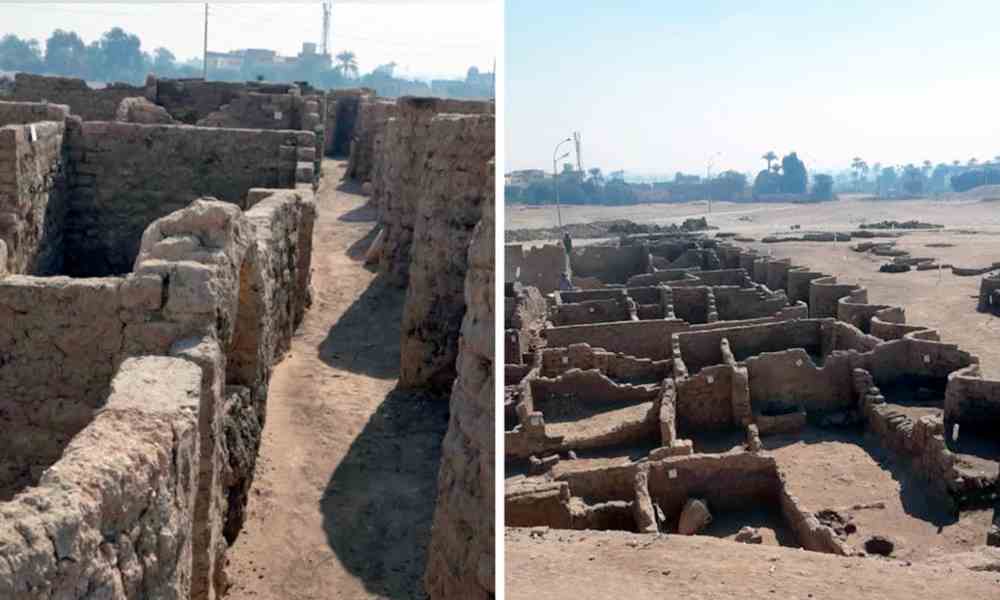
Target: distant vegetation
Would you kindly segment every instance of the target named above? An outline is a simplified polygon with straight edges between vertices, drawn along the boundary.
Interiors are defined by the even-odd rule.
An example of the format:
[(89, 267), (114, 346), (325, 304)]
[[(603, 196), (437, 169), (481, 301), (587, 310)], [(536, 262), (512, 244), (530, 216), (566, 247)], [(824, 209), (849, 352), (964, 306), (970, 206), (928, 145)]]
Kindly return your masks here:
[(952, 192), (963, 192), (984, 185), (1000, 184), (1000, 155), (982, 163), (974, 158), (964, 161), (955, 160), (950, 163), (940, 162), (936, 164), (927, 159), (919, 165), (913, 164), (885, 166), (878, 162), (870, 165), (860, 157), (853, 157), (850, 170), (840, 173), (834, 189), (841, 192), (866, 193), (882, 198), (906, 197), (934, 195)]
[[(620, 170), (605, 178), (600, 168), (592, 168), (585, 173), (575, 170), (568, 163), (558, 178), (559, 201), (568, 204), (621, 205), (643, 203), (683, 202), (701, 200), (740, 202), (765, 201), (816, 202), (834, 199), (832, 176), (819, 174), (813, 177), (813, 188), (809, 191), (809, 176), (804, 162), (792, 151), (779, 162), (772, 151), (763, 156), (768, 167), (759, 173), (751, 186), (746, 175), (730, 169), (708, 178), (678, 172), (672, 181), (649, 183), (628, 183)], [(539, 171), (512, 172), (505, 188), (505, 201), (532, 205), (547, 204), (554, 201), (555, 187), (552, 178)]]
[[(662, 203), (707, 200), (738, 202), (791, 202), (804, 203), (834, 200), (838, 193), (868, 194), (883, 199), (918, 197), (953, 192), (963, 192), (984, 185), (1000, 185), (1000, 155), (982, 164), (975, 160), (933, 164), (929, 159), (918, 166), (914, 164), (887, 166), (877, 163), (871, 166), (857, 156), (851, 162), (851, 168), (834, 174), (818, 173), (810, 175), (804, 162), (794, 151), (782, 157), (771, 151), (760, 156), (767, 164), (750, 183), (747, 175), (729, 169), (709, 178), (677, 172), (673, 180), (650, 183), (631, 183), (625, 181), (623, 172), (617, 171), (606, 178), (598, 167), (583, 173), (566, 164), (558, 178), (559, 200), (567, 204), (619, 205), (642, 203)], [(551, 175), (539, 170), (510, 172), (505, 188), (505, 201), (533, 205), (549, 204), (554, 201), (555, 187)]]
[[(180, 62), (170, 49), (159, 47), (150, 52), (143, 50), (140, 38), (118, 27), (113, 27), (97, 40), (87, 43), (75, 32), (58, 29), (43, 44), (33, 39), (23, 39), (11, 33), (0, 38), (0, 70), (72, 77), (95, 82), (122, 82), (141, 85), (149, 72), (162, 77), (183, 78), (202, 77), (204, 64), (201, 58)], [(318, 54), (298, 60), (290, 65), (280, 64), (272, 65), (248, 64), (242, 69), (209, 69), (209, 79), (240, 81), (306, 81), (315, 87), (327, 89), (354, 87), (370, 87), (382, 96), (417, 95), (435, 95), (438, 91), (426, 82), (395, 77), (396, 63), (383, 64), (366, 74), (359, 73), (356, 54), (344, 50), (331, 61)], [(489, 97), (492, 92), (490, 75), (481, 73), (473, 66), (463, 80), (441, 82), (451, 86), (455, 96)]]

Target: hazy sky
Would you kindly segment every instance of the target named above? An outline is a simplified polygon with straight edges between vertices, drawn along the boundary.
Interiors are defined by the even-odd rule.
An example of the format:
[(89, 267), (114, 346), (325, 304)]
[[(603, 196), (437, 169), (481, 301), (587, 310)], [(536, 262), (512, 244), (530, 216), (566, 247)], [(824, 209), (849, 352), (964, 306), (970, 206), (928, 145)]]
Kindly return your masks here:
[[(500, 34), (498, 21), (499, 7), (493, 0), (356, 0), (352, 2), (334, 1), (331, 42), (335, 53), (347, 49), (355, 52), (362, 72), (391, 61), (398, 62), (397, 73), (415, 76), (463, 76), (472, 64), (484, 70), (492, 69)], [(55, 28), (75, 30), (89, 43), (116, 24), (139, 36), (146, 52), (160, 46), (170, 48), (181, 61), (202, 56), (204, 29), (204, 2), (163, 3), (157, 2), (33, 2), (0, 2), (0, 35), (9, 33), (36, 38), (43, 43)], [(251, 47), (274, 49), (285, 55), (297, 54), (305, 41), (320, 43), (322, 32), (322, 1), (308, 2), (210, 2), (209, 50), (222, 51)]]
[(581, 131), (583, 166), (615, 170), (704, 173), (710, 156), (721, 152), (715, 167), (756, 173), (764, 164), (762, 153), (797, 151), (810, 168), (841, 168), (858, 154), (870, 163), (896, 164), (992, 158), (1000, 153), (1000, 2), (955, 0), (804, 1), (728, 2), (719, 0), (610, 2), (587, 0), (538, 2), (506, 1), (506, 169), (551, 167), (553, 147), (574, 130)]

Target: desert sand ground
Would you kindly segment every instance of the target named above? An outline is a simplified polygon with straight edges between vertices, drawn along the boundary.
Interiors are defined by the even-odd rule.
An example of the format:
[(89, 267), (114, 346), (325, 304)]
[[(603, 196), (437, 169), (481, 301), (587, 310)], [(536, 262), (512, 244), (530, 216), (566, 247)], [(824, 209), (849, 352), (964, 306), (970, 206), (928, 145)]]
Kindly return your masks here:
[(364, 268), (361, 258), (372, 237), (374, 216), (357, 190), (340, 182), (345, 163), (327, 160), (317, 203), (318, 214), (313, 245), (313, 302), (286, 358), (276, 367), (270, 385), (268, 413), (244, 530), (229, 553), (228, 573), (232, 586), (227, 599), (300, 600), (378, 598), (398, 600), (424, 597), (422, 581), (436, 493), (442, 439), (447, 428), (447, 404), (395, 391), (399, 368), (400, 326), (404, 292), (384, 285), (380, 277)]
[(578, 600), (682, 598), (686, 600), (757, 599), (834, 600), (906, 600), (933, 598), (1000, 598), (1000, 550), (994, 548), (976, 553), (955, 554), (921, 563), (872, 558), (850, 558), (773, 546), (754, 546), (701, 536), (656, 536), (611, 532), (530, 529), (508, 529), (506, 533), (506, 600)]
[[(838, 201), (811, 205), (713, 203), (711, 214), (706, 203), (641, 205), (620, 207), (596, 207), (562, 206), (564, 223), (624, 218), (640, 223), (681, 223), (685, 218), (705, 216), (712, 226), (758, 239), (773, 233), (791, 233), (791, 225), (800, 225), (802, 230), (845, 231), (857, 229), (860, 224), (889, 220), (903, 221), (914, 220), (945, 225), (944, 231), (910, 233), (897, 240), (897, 247), (909, 251), (913, 257), (937, 257), (940, 262), (969, 267), (985, 266), (1000, 260), (1000, 202), (915, 200), (911, 201), (866, 201), (850, 197)], [(976, 312), (980, 277), (957, 277), (947, 270), (894, 274), (877, 272), (879, 265), (888, 259), (850, 251), (851, 243), (796, 242), (775, 244), (758, 243), (747, 244), (779, 258), (790, 257), (793, 263), (835, 275), (842, 281), (861, 284), (869, 289), (869, 302), (896, 305), (906, 308), (908, 322), (938, 329), (943, 341), (955, 343), (979, 357), (986, 376), (1000, 377), (1000, 318)], [(522, 206), (508, 206), (505, 210), (507, 229), (554, 226), (555, 221), (554, 207), (526, 208)], [(927, 247), (939, 243), (954, 244), (946, 248)]]

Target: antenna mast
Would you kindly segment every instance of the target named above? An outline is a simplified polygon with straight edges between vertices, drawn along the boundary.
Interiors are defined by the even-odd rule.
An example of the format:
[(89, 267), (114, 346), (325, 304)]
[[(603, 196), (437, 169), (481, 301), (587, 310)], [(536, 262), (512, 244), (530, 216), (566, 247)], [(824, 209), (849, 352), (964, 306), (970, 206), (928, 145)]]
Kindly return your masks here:
[(332, 0), (323, 0), (323, 23), (322, 52), (323, 55), (328, 56), (330, 51), (330, 30), (332, 7)]

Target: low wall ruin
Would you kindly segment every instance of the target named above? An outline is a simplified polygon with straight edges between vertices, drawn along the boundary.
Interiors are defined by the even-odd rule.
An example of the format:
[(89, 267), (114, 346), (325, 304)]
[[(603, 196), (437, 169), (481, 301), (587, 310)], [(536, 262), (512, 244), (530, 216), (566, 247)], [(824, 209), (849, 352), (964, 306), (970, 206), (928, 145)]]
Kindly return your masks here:
[[(68, 598), (87, 598), (87, 590), (108, 588), (129, 597), (216, 597), (225, 589), (224, 553), (239, 534), (266, 410), (266, 392), (272, 366), (280, 359), (309, 301), (310, 243), (314, 210), (311, 189), (256, 191), (262, 199), (245, 213), (233, 204), (201, 199), (152, 223), (145, 231), (133, 269), (125, 276), (81, 279), (11, 275), (0, 277), (0, 314), (6, 313), (0, 332), (1, 382), (10, 387), (1, 411), (17, 430), (33, 434), (3, 439), (16, 447), (0, 472), (14, 500), (0, 506), (0, 512), (36, 494), (72, 494), (73, 485), (91, 490), (88, 480), (100, 473), (108, 509), (135, 515), (148, 513), (158, 529), (170, 521), (176, 550), (145, 548), (146, 576), (136, 581), (130, 566), (106, 562), (101, 553), (87, 550), (120, 524), (130, 537), (145, 521), (103, 524), (92, 520), (106, 513), (86, 511), (87, 524), (74, 531), (81, 541), (56, 549), (84, 565), (79, 572), (42, 573), (54, 588), (43, 588), (31, 573), (0, 574), (0, 590), (9, 585), (18, 594), (47, 589)], [(157, 392), (148, 386), (167, 368), (139, 377), (127, 403), (142, 409), (121, 422), (125, 428), (140, 423), (135, 457), (144, 457), (141, 468), (128, 466), (121, 451), (129, 446), (127, 428), (116, 434), (102, 425), (104, 415), (113, 414), (120, 388), (112, 376), (130, 371), (130, 360), (149, 355), (198, 367), (188, 375), (197, 394), (183, 391), (184, 402), (196, 402), (187, 414), (192, 423), (190, 444), (180, 429), (155, 430), (164, 423), (143, 412)], [(167, 487), (163, 499), (181, 491), (176, 482), (183, 476), (194, 504), (184, 510), (182, 497), (169, 506), (154, 502), (139, 490)], [(192, 457), (186, 473), (171, 474), (169, 457), (187, 451)], [(185, 380), (179, 375), (164, 380), (172, 391)], [(110, 442), (117, 446), (113, 454), (100, 446)], [(103, 462), (86, 462), (92, 453)], [(50, 487), (59, 478), (58, 492)], [(141, 388), (142, 402), (134, 399)]]
[[(1000, 414), (1000, 383), (981, 378), (976, 358), (924, 326), (908, 324), (903, 308), (870, 302), (867, 289), (794, 264), (725, 244), (697, 243), (698, 260), (727, 267), (716, 271), (699, 269), (688, 242), (654, 247), (654, 259), (673, 267), (684, 256), (692, 268), (633, 275), (626, 285), (555, 292), (548, 307), (549, 322), (541, 332), (545, 345), (531, 363), (509, 373), (517, 381), (505, 390), (512, 405), (505, 415), (507, 525), (577, 529), (619, 529), (638, 533), (675, 532), (680, 508), (694, 498), (727, 517), (732, 498), (774, 512), (768, 527), (783, 527), (806, 550), (851, 555), (861, 547), (844, 527), (842, 507), (807, 507), (789, 491), (787, 480), (797, 469), (758, 468), (791, 443), (857, 440), (895, 480), (915, 474), (907, 495), (917, 494), (929, 509), (955, 513), (992, 506), (997, 493), (1000, 458), (995, 431)], [(647, 421), (660, 426), (658, 436), (637, 433), (646, 420), (624, 411), (596, 427), (591, 413), (554, 410), (552, 398), (612, 405), (633, 381), (612, 379), (606, 373), (611, 365), (646, 368), (657, 363), (673, 363)], [(629, 320), (562, 325), (570, 312), (575, 320), (599, 320), (599, 308), (631, 295), (633, 289), (658, 289), (673, 319)], [(577, 431), (610, 432), (598, 453), (588, 454)], [(732, 487), (685, 487), (692, 481), (736, 481)], [(713, 474), (728, 459), (737, 471), (724, 476)], [(881, 448), (872, 451), (857, 434), (860, 428)], [(760, 496), (742, 497), (743, 489), (760, 490)], [(704, 534), (720, 535), (709, 526)]]

